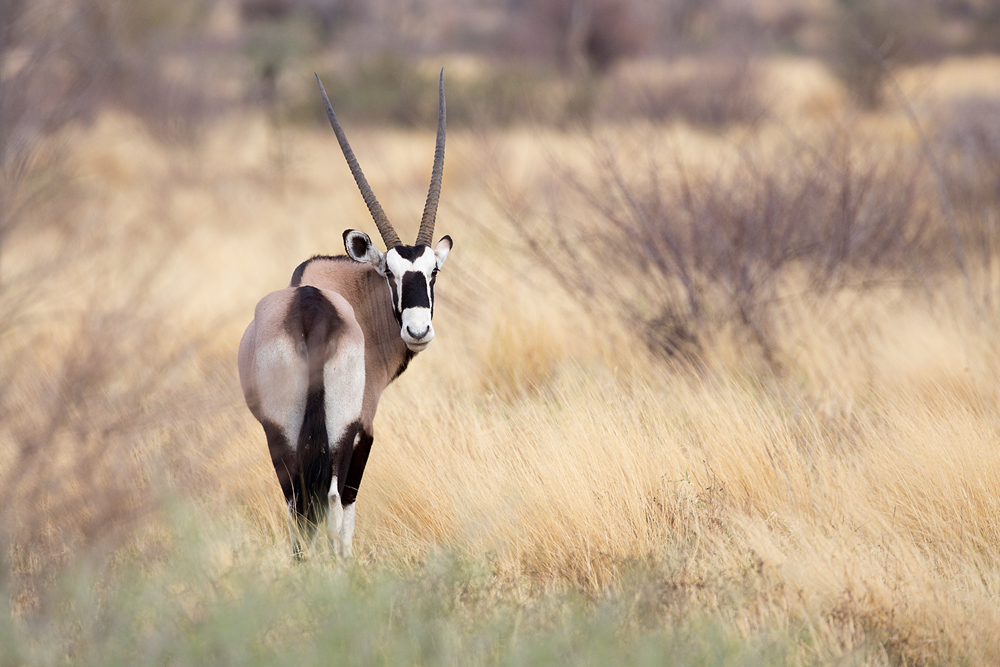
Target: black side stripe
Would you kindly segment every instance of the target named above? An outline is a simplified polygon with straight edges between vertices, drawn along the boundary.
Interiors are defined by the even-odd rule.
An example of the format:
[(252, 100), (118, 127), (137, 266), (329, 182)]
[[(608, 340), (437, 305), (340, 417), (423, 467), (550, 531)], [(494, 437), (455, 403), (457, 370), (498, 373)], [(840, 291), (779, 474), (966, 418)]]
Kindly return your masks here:
[[(283, 472), (291, 476), (290, 483), (291, 499), (288, 490), (283, 487), (287, 499), (292, 500), (298, 524), (310, 531), (323, 520), (327, 511), (327, 495), (333, 474), (331, 454), (326, 424), (323, 370), (327, 345), (343, 324), (336, 310), (317, 288), (307, 285), (298, 288), (286, 314), (284, 327), (293, 340), (303, 341), (309, 376), (306, 405), (296, 447), (297, 461), (293, 470)], [(276, 472), (281, 480), (283, 471), (276, 466)]]

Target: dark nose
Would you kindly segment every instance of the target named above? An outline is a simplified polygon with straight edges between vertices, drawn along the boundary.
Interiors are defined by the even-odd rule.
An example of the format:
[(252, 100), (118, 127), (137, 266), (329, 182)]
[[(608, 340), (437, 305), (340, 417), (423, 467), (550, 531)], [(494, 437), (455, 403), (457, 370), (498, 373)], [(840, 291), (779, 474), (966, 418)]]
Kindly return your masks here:
[(427, 327), (421, 332), (419, 334), (415, 332), (407, 325), (407, 331), (411, 337), (415, 340), (419, 340), (425, 337), (429, 331), (430, 327)]

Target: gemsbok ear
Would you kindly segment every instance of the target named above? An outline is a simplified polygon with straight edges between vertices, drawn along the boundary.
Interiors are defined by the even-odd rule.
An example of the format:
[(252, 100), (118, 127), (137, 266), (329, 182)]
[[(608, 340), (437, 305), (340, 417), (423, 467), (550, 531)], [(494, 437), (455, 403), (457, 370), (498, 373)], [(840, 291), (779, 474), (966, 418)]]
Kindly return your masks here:
[(453, 246), (452, 238), (446, 235), (439, 240), (433, 251), (436, 259), (436, 268), (440, 269)]
[(375, 247), (370, 238), (366, 233), (356, 230), (345, 230), (343, 237), (347, 255), (357, 262), (368, 263), (372, 265), (380, 275), (385, 275), (385, 254)]

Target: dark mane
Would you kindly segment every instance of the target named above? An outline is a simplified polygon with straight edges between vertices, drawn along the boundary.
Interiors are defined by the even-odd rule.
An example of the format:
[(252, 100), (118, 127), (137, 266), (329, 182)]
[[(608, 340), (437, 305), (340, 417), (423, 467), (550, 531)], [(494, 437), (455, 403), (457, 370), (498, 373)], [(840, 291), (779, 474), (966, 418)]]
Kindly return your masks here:
[(290, 283), (291, 288), (300, 286), (303, 274), (308, 264), (315, 260), (351, 261), (353, 261), (346, 255), (331, 256), (327, 255), (321, 255), (317, 254), (298, 265), (293, 272)]

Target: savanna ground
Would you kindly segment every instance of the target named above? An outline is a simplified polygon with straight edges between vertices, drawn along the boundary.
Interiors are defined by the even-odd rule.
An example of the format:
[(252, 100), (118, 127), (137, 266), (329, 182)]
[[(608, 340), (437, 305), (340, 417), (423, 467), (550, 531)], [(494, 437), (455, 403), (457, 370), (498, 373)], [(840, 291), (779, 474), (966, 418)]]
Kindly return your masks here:
[[(296, 264), (315, 253), (341, 253), (343, 229), (375, 230), (328, 127), (275, 125), (259, 112), (231, 112), (187, 144), (162, 144), (127, 114), (104, 113), (86, 128), (68, 127), (53, 140), (60, 168), (5, 244), (0, 443), (5, 560), (0, 580), (8, 605), (0, 620), (0, 664), (988, 664), (1000, 661), (1000, 377), (998, 244), (995, 135), (981, 143), (995, 154), (948, 151), (963, 99), (1000, 94), (1000, 60), (982, 56), (899, 70), (902, 97), (879, 112), (857, 111), (821, 64), (808, 59), (773, 58), (758, 66), (763, 114), (711, 130), (681, 122), (599, 122), (554, 128), (546, 124), (450, 130), (437, 232), (456, 240), (437, 287), (436, 340), (382, 396), (372, 454), (359, 497), (354, 561), (336, 564), (321, 541), (306, 563), (291, 560), (284, 507), (260, 428), (242, 403), (235, 351), (259, 297), (286, 284)], [(354, 127), (344, 122), (361, 164), (402, 238), (413, 238), (429, 175), (433, 131)], [(636, 64), (634, 81), (659, 75), (658, 64)], [(939, 158), (931, 165), (922, 130)]]

